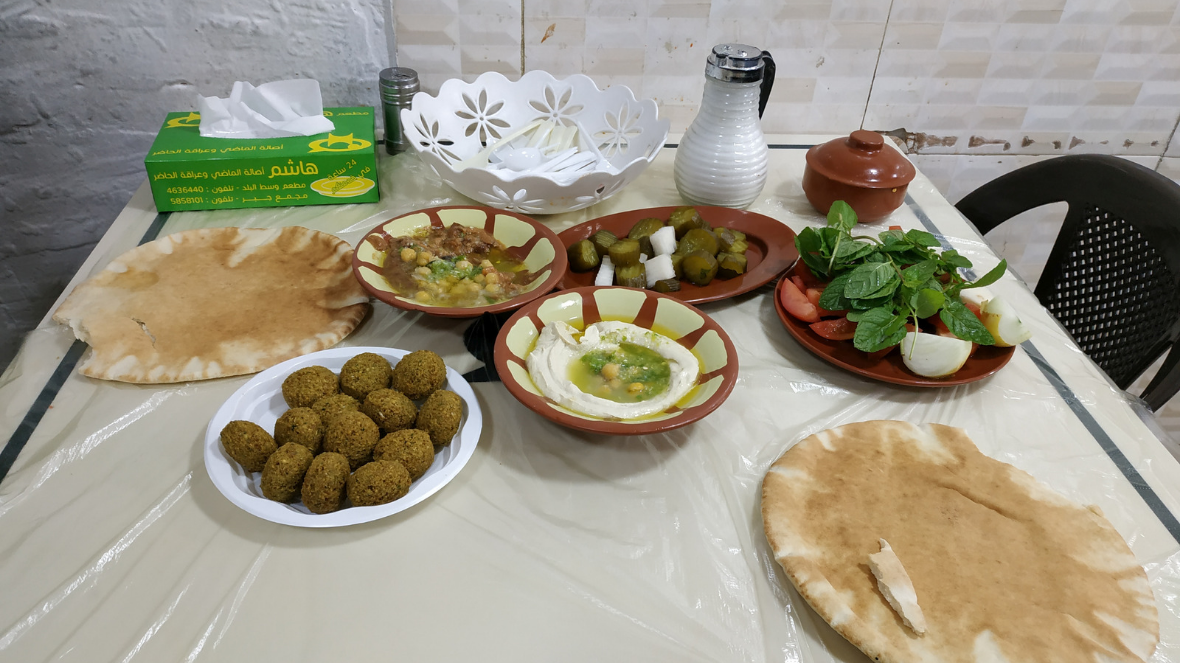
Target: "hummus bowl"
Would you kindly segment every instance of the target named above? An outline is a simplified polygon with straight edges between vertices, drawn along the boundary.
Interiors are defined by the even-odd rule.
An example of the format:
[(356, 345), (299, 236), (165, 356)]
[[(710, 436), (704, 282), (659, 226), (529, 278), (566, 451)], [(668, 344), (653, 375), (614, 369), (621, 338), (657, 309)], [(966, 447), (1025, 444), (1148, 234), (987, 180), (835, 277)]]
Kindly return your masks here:
[[(370, 295), (393, 307), (424, 312), (434, 316), (457, 318), (477, 317), (485, 313), (496, 313), (515, 309), (550, 292), (566, 273), (568, 264), (567, 253), (556, 234), (543, 224), (517, 213), (477, 206), (454, 206), (423, 209), (390, 219), (370, 231), (358, 244), (353, 256), (353, 271), (356, 278)], [(421, 302), (396, 290), (383, 271), (388, 260), (397, 260), (397, 256), (390, 256), (386, 248), (392, 240), (432, 228), (449, 228), (456, 224), (470, 228), (482, 229), (506, 247), (505, 254), (521, 262), (534, 277), (519, 293), (509, 299), (482, 306), (451, 307)]]
[[(502, 328), (496, 340), (494, 360), (499, 376), (511, 394), (525, 406), (551, 421), (573, 429), (612, 435), (635, 435), (665, 432), (700, 420), (721, 405), (729, 395), (736, 383), (738, 372), (736, 349), (725, 331), (714, 321), (696, 308), (661, 293), (620, 287), (586, 287), (562, 291), (532, 302), (515, 313)], [(597, 323), (611, 321), (627, 323), (663, 336), (689, 352), (699, 362), (700, 372), (695, 385), (668, 407), (654, 414), (628, 419), (592, 415), (572, 409), (544, 395), (530, 374), (530, 355), (536, 350), (547, 325), (563, 322), (581, 331)], [(570, 383), (569, 390), (578, 390)]]

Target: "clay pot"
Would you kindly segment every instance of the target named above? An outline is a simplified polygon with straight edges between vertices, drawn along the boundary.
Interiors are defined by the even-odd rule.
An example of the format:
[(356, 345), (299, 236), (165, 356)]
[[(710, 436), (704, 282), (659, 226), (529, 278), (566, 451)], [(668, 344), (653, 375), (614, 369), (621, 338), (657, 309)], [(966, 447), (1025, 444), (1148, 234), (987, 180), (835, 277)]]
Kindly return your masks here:
[(867, 223), (877, 221), (887, 216), (904, 202), (907, 187), (916, 175), (916, 168), (898, 151), (884, 146), (884, 138), (878, 133), (858, 129), (848, 137), (833, 140), (813, 147), (807, 152), (802, 187), (810, 203), (820, 212), (826, 215), (832, 203), (837, 200), (845, 200), (857, 214), (858, 222)]

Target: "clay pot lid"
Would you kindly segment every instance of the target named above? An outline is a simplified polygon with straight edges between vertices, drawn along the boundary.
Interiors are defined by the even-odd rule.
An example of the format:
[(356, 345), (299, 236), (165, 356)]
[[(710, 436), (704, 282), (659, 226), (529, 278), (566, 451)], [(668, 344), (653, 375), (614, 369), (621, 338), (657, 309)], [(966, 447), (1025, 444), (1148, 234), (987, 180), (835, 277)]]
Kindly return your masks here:
[(807, 165), (822, 175), (832, 180), (853, 186), (868, 188), (888, 188), (908, 185), (916, 175), (916, 168), (898, 151), (885, 147), (883, 136), (875, 132), (858, 129), (846, 138), (839, 138), (811, 148), (806, 155)]

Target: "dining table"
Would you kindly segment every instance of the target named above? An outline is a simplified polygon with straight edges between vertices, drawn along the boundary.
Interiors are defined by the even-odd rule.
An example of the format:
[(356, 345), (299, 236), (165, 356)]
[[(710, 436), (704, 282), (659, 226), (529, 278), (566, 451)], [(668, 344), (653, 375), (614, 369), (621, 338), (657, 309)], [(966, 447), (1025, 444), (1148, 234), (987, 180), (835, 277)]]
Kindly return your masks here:
[[(721, 661), (831, 663), (869, 660), (814, 613), (780, 568), (765, 537), (760, 505), (762, 481), (770, 465), (794, 444), (812, 434), (851, 422), (883, 420), (944, 424), (964, 429), (984, 454), (1022, 469), (1076, 503), (1098, 506), (1144, 567), (1159, 609), (1160, 641), (1151, 661), (1180, 661), (1180, 462), (1141, 402), (1117, 388), (1083, 352), (1016, 274), (1009, 272), (988, 288), (1008, 301), (1033, 334), (998, 372), (969, 384), (923, 387), (888, 384), (834, 366), (793, 339), (776, 313), (773, 281), (750, 292), (698, 306), (731, 337), (740, 371), (731, 394), (717, 409), (690, 425), (650, 435), (600, 435), (563, 427), (522, 406), (497, 377), (489, 348), (496, 329), (484, 319), (441, 318), (372, 301), (372, 311), (340, 345), (434, 351), (469, 381), (483, 413), (482, 430), (467, 466), (430, 498), (391, 516), (341, 528), (303, 528), (269, 522), (234, 506), (212, 483), (202, 454), (213, 413), (252, 376), (168, 384), (134, 384), (87, 378), (76, 370), (88, 347), (48, 315), (25, 339), (0, 384), (0, 661), (300, 661)], [(355, 244), (383, 221), (418, 209), (474, 203), (451, 189), (413, 153), (380, 155), (380, 203), (159, 213), (144, 182), (54, 303), (124, 252), (168, 234), (197, 228), (307, 226)], [(861, 229), (876, 233), (890, 226), (927, 231), (971, 261), (976, 275), (988, 272), (1001, 258), (920, 171), (899, 210)], [(833, 136), (769, 135), (769, 181), (749, 209), (798, 231), (826, 224), (800, 188), (808, 148)], [(536, 218), (557, 232), (611, 213), (683, 203), (672, 178), (676, 144), (671, 141), (635, 181), (610, 198), (582, 210)]]

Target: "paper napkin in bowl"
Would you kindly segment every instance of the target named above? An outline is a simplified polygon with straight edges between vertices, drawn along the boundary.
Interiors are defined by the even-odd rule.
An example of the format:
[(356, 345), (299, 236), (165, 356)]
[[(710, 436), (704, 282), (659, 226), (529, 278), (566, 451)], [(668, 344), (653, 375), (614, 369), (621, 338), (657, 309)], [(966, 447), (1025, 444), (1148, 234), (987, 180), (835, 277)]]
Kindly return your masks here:
[(267, 83), (256, 87), (245, 81), (236, 81), (228, 98), (204, 97), (199, 98), (200, 122), (200, 135), (204, 137), (229, 138), (267, 138), (291, 136), (308, 136), (332, 131), (335, 125), (323, 115), (322, 98), (318, 81), (306, 79), (293, 79)]

